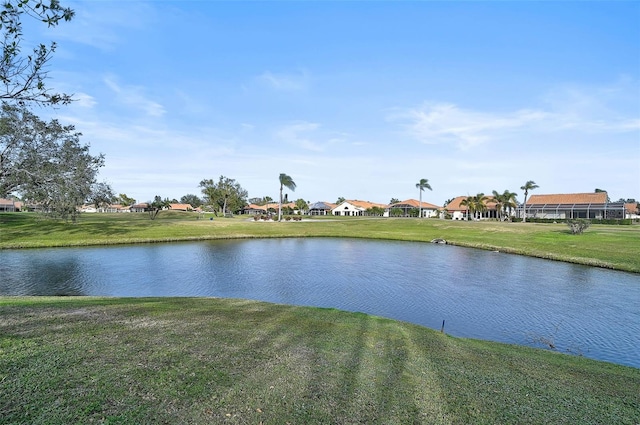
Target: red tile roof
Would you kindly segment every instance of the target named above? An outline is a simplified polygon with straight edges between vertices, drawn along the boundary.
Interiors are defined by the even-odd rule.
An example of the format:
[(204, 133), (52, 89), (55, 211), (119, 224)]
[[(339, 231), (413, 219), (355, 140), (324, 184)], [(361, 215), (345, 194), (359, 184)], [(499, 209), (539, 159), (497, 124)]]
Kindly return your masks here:
[(373, 203), (368, 201), (354, 200), (347, 200), (344, 202), (347, 202), (356, 207), (361, 208), (365, 210), (369, 208), (376, 207), (383, 208), (383, 209), (387, 207), (387, 205), (385, 204)]
[[(461, 205), (461, 202), (470, 196), (458, 196), (451, 201), (445, 208), (448, 211), (467, 211), (468, 207), (465, 205)], [(485, 202), (487, 209), (491, 210), (495, 209), (496, 205), (495, 201), (493, 200), (493, 196), (489, 195), (484, 195), (488, 198)]]
[(190, 204), (183, 204), (177, 203), (175, 204), (173, 203), (169, 205), (169, 207), (171, 210), (182, 211), (190, 211), (194, 209)]
[[(409, 199), (400, 202), (389, 205), (388, 207), (391, 208), (402, 205), (409, 205), (418, 209), (420, 205), (420, 201), (415, 199)], [(441, 209), (442, 207), (423, 201), (422, 200), (422, 205), (421, 203), (423, 209)]]
[(526, 205), (543, 204), (603, 204), (607, 202), (607, 192), (599, 192), (597, 193), (586, 193), (564, 194), (555, 194), (541, 195), (535, 194), (530, 196), (527, 200)]

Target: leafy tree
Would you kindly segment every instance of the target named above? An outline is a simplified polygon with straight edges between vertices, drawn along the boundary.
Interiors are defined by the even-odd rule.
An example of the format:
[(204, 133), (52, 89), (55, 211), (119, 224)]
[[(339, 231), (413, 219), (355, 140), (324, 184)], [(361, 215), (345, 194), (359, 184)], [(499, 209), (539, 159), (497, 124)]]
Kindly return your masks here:
[(29, 111), (24, 106), (10, 105), (4, 102), (0, 111), (0, 197), (4, 197), (13, 192), (17, 192), (30, 201), (37, 203), (50, 215), (74, 221), (79, 213), (77, 208), (88, 200), (99, 169), (104, 165), (104, 155), (92, 156), (89, 152), (89, 146), (80, 143), (81, 133), (75, 131), (74, 126), (63, 126), (56, 119), (46, 123)]
[(168, 207), (171, 202), (168, 198), (163, 199), (157, 194), (154, 198), (153, 202), (149, 202), (149, 208), (148, 210), (151, 220), (155, 220), (158, 214), (164, 209)]
[(345, 202), (346, 199), (343, 197), (338, 197), (338, 198), (335, 203), (337, 204), (335, 205), (339, 205), (344, 202)]
[(432, 189), (427, 179), (422, 178), (416, 185), (416, 188), (420, 189), (419, 190), (419, 217), (422, 218), (422, 192), (426, 189), (432, 190)]
[(526, 214), (527, 216), (526, 208), (526, 204), (527, 198), (529, 191), (533, 190), (539, 187), (534, 181), (530, 180), (531, 181), (527, 181), (524, 185), (519, 188), (524, 191), (523, 215), (523, 222), (526, 222)]
[(127, 196), (126, 194), (119, 194), (117, 198), (116, 197), (116, 202), (117, 202), (123, 206), (130, 206), (135, 204), (135, 199)]
[(202, 200), (197, 196), (193, 194), (188, 194), (183, 196), (182, 196), (180, 200), (180, 203), (184, 204), (188, 204), (194, 207), (195, 208), (200, 207), (202, 204)]
[(390, 205), (393, 204), (399, 203), (400, 201), (399, 199), (395, 198), (391, 198), (391, 200), (389, 202)]
[(445, 207), (453, 201), (453, 198), (449, 198), (451, 199), (446, 200), (443, 206)]
[(284, 186), (285, 187), (295, 192), (296, 185), (292, 178), (286, 174), (282, 173), (279, 175), (280, 189), (280, 197), (278, 217), (278, 221), (281, 221), (282, 217), (283, 190)]
[(72, 99), (70, 95), (58, 93), (51, 93), (45, 84), (48, 72), (47, 67), (56, 48), (56, 43), (52, 42), (49, 46), (42, 44), (35, 45), (30, 53), (23, 54), (21, 46), (23, 39), (22, 23), (21, 18), (26, 15), (44, 23), (49, 27), (55, 27), (62, 21), (70, 21), (74, 16), (74, 11), (69, 8), (62, 7), (58, 0), (5, 0), (0, 8), (0, 28), (2, 32), (2, 57), (0, 61), (0, 99), (4, 101), (11, 101), (23, 105), (27, 103), (42, 105), (69, 104)]
[(303, 199), (301, 198), (297, 200), (296, 199), (295, 204), (296, 206), (300, 212), (301, 215), (303, 212), (308, 210), (309, 206), (308, 203)]
[(204, 197), (204, 203), (211, 206), (217, 214), (221, 212), (223, 216), (227, 211), (236, 212), (246, 205), (248, 192), (237, 182), (233, 179), (221, 175), (217, 183), (210, 179), (202, 180), (199, 185), (202, 189)]
[(91, 193), (89, 196), (89, 201), (98, 209), (107, 207), (113, 203), (117, 199), (110, 185), (105, 182), (98, 183), (94, 183), (91, 188)]

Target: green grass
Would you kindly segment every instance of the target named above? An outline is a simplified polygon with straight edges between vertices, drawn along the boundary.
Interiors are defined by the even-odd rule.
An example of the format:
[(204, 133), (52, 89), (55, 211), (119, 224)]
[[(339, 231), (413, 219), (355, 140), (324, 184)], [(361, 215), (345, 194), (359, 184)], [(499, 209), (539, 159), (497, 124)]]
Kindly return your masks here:
[(163, 212), (152, 222), (146, 214), (83, 214), (76, 224), (44, 219), (34, 214), (0, 214), (0, 248), (20, 248), (156, 242), (237, 238), (296, 237), (345, 237), (419, 241), (429, 241), (436, 238), (446, 239), (451, 244), (513, 253), (640, 273), (640, 226), (592, 225), (583, 235), (572, 235), (565, 224), (506, 223), (489, 221), (471, 222), (432, 219), (318, 218), (301, 222), (254, 222), (244, 217), (229, 219), (221, 218), (197, 220), (197, 214), (189, 213)]
[(357, 313), (238, 300), (179, 298), (4, 298), (0, 298), (0, 424), (159, 424), (163, 423), (296, 424), (314, 423), (335, 424), (375, 423), (396, 424), (543, 424), (640, 424), (640, 369), (534, 349), (452, 337), (418, 326)]

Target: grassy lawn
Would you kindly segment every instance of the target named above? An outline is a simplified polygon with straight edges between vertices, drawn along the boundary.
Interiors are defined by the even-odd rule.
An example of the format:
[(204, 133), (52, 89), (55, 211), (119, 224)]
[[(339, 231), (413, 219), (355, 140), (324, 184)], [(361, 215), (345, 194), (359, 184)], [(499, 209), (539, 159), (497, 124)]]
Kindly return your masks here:
[(299, 222), (254, 222), (245, 217), (205, 219), (198, 220), (195, 213), (162, 212), (154, 222), (145, 214), (83, 214), (76, 224), (44, 219), (34, 214), (0, 214), (0, 248), (18, 248), (131, 243), (166, 241), (238, 238), (289, 237), (350, 237), (418, 241), (429, 241), (436, 238), (443, 238), (452, 244), (527, 255), (640, 273), (640, 226), (593, 225), (582, 235), (571, 235), (564, 223), (552, 224), (486, 222), (470, 222), (430, 219), (323, 218), (317, 218)]
[(362, 314), (334, 310), (276, 305), (245, 300), (178, 298), (7, 298), (0, 298), (0, 424), (70, 424), (107, 423), (111, 424), (212, 423), (247, 424), (345, 424), (368, 423), (403, 424), (419, 423), (432, 424), (640, 424), (640, 369), (523, 347), (451, 337), (423, 327)]

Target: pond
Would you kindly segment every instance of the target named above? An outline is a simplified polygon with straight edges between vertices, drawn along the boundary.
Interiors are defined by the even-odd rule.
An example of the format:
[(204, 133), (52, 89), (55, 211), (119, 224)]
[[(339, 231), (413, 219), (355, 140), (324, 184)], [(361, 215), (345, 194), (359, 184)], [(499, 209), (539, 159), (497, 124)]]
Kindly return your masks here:
[(180, 296), (242, 298), (297, 305), (328, 307), (377, 315), (414, 323), (440, 330), (443, 322), (445, 332), (452, 335), (541, 347), (640, 368), (640, 275), (494, 252), (438, 244), (323, 238), (241, 240), (104, 247), (0, 251), (0, 295), (79, 295), (127, 297)]

